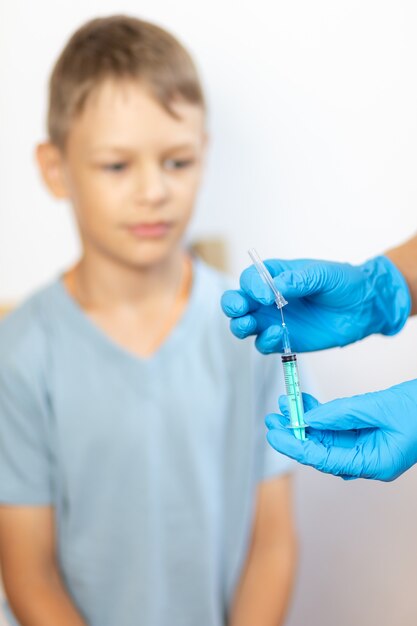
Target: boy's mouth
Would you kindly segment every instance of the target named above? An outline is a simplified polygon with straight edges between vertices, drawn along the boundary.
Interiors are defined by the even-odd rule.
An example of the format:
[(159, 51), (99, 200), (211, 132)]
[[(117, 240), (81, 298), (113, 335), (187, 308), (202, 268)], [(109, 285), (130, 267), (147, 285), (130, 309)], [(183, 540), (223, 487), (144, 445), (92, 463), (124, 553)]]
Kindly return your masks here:
[(173, 222), (168, 222), (158, 221), (160, 222), (144, 223), (146, 222), (129, 225), (127, 226), (127, 230), (133, 235), (138, 238), (161, 238), (166, 236), (173, 226)]

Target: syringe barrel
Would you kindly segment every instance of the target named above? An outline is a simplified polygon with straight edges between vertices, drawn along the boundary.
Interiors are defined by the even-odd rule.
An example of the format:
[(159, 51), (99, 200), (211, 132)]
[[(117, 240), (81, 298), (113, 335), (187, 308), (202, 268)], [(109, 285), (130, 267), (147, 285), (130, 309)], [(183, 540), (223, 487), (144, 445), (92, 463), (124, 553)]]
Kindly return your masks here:
[(297, 439), (306, 440), (303, 403), (300, 386), (296, 354), (295, 353), (281, 355), (284, 372), (284, 377), (286, 392), (288, 399), (290, 419), (290, 427), (294, 430), (294, 434)]

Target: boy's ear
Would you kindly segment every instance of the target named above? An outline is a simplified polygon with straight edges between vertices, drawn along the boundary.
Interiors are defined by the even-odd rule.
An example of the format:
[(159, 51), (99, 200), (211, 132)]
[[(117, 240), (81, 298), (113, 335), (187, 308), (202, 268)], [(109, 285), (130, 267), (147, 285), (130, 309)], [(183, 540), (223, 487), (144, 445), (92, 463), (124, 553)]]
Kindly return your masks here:
[(210, 137), (209, 136), (207, 131), (204, 131), (202, 141), (202, 145), (201, 160), (203, 167), (205, 166), (207, 157), (208, 147)]
[(36, 159), (43, 179), (46, 185), (53, 196), (59, 199), (68, 198), (68, 192), (64, 172), (63, 154), (56, 146), (49, 142), (39, 144), (36, 148)]
[(204, 157), (206, 157), (207, 151), (209, 147), (210, 140), (211, 138), (207, 130), (204, 131), (203, 140), (203, 145)]

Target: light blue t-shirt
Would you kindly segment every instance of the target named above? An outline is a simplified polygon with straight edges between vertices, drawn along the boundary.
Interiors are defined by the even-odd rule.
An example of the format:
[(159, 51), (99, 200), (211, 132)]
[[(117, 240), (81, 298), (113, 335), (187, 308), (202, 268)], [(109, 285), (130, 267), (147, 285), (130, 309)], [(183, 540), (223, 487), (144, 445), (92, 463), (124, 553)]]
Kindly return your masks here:
[(186, 313), (160, 349), (150, 358), (139, 358), (111, 341), (82, 311), (59, 280), (40, 291), (0, 323), (0, 503), (55, 506), (59, 563), (66, 587), (89, 626), (220, 626), (226, 624), (226, 616), (249, 544), (257, 482), (289, 471), (290, 462), (269, 447), (265, 438), (264, 414), (276, 409), (277, 397), (284, 389), (279, 357), (260, 357), (250, 341), (239, 342), (231, 334), (219, 306), (220, 294), (231, 285), (224, 276), (196, 261), (192, 293)]

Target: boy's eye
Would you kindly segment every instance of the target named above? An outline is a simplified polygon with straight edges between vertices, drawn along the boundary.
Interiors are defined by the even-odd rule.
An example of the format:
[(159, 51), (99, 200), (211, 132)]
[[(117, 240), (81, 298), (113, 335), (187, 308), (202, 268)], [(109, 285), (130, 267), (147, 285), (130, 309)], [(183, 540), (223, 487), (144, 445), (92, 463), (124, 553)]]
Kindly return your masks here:
[(107, 171), (115, 172), (119, 172), (124, 170), (127, 166), (127, 162), (117, 162), (113, 163), (110, 163), (103, 165), (103, 169)]
[(194, 163), (194, 159), (170, 159), (165, 161), (164, 165), (167, 170), (175, 170), (184, 169), (190, 166)]

